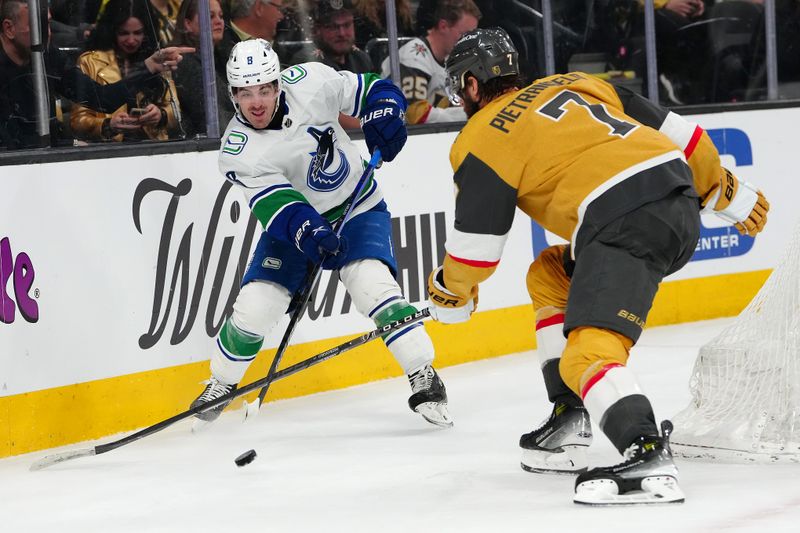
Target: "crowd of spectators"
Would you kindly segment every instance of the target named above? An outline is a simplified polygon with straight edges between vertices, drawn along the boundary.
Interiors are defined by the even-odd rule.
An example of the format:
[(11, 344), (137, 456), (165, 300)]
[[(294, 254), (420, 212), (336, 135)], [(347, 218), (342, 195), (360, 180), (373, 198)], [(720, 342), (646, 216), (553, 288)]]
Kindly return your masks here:
[[(320, 61), (335, 69), (390, 75), (385, 0), (50, 0), (48, 13), (43, 12), (44, 58), (49, 96), (50, 146), (103, 142), (184, 139), (206, 134), (206, 119), (200, 54), (187, 54), (175, 71), (153, 77), (144, 67), (143, 60), (166, 47), (177, 45), (200, 47), (200, 2), (209, 1), (219, 123), (222, 129), (234, 113), (226, 88), (225, 61), (235, 42), (258, 37), (270, 41), (285, 67), (308, 61)], [(763, 0), (655, 0), (660, 101), (675, 105), (764, 99), (766, 83)], [(450, 107), (444, 91), (443, 61), (461, 34), (476, 27), (500, 26), (507, 31), (520, 52), (524, 78), (531, 81), (546, 74), (540, 0), (395, 0), (400, 51), (400, 85), (409, 100), (408, 122), (421, 123), (464, 120), (462, 110)], [(643, 0), (565, 0), (552, 4), (556, 71), (586, 70), (646, 94)], [(0, 150), (39, 147), (43, 142), (36, 132), (36, 102), (31, 63), (28, 0), (0, 0)], [(780, 82), (800, 82), (800, 0), (776, 0), (779, 78)], [(120, 87), (112, 100), (98, 101), (98, 96), (113, 86)]]
[[(46, 94), (38, 89), (32, 66), (32, 47), (37, 42), (34, 38), (37, 28), (30, 27), (28, 0), (0, 0), (0, 149), (8, 150), (73, 144), (67, 102), (75, 102), (102, 113), (110, 113), (135, 107), (139, 93), (156, 94), (164, 90), (168, 78), (161, 75), (176, 68), (183, 54), (193, 50), (173, 47), (164, 47), (130, 65), (124, 78), (119, 81), (94, 79), (74, 65), (68, 56), (46, 39), (49, 34), (49, 19), (47, 10), (43, 9), (40, 18), (43, 27), (37, 32), (46, 37), (42, 44)], [(44, 116), (42, 122), (49, 124), (49, 136), (40, 131), (39, 118), (40, 97), (44, 97), (44, 107), (49, 116)]]
[[(149, 14), (145, 3), (140, 0), (110, 0), (106, 5), (86, 45), (86, 49), (77, 60), (81, 71), (98, 83), (110, 84), (128, 77), (130, 72), (147, 57), (156, 51), (158, 29), (148, 24)], [(113, 113), (102, 113), (82, 104), (74, 103), (71, 108), (70, 123), (72, 131), (76, 137), (87, 141), (162, 140), (174, 137), (179, 129), (179, 116), (175, 96), (176, 90), (172, 79), (163, 76), (163, 84), (151, 90), (139, 90), (133, 97), (130, 105)]]

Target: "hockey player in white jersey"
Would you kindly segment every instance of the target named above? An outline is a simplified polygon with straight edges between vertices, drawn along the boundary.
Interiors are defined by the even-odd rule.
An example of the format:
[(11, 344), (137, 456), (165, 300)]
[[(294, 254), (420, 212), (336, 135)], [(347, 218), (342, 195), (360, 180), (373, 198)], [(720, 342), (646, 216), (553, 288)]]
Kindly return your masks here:
[[(417, 10), (417, 22), (426, 32), (425, 36), (413, 38), (399, 49), (400, 77), (400, 84), (404, 94), (408, 101), (407, 120), (411, 124), (464, 121), (468, 118), (460, 106), (451, 106), (445, 89), (446, 73), (444, 66), (445, 58), (463, 33), (476, 28), (481, 14), (473, 0), (421, 0)], [(387, 78), (391, 75), (388, 57), (381, 65), (382, 76)]]
[[(218, 349), (211, 358), (211, 376), (202, 394), (192, 403), (192, 408), (235, 390), (268, 334), (288, 310), (293, 293), (299, 292), (310, 264), (322, 263), (324, 269), (337, 271), (357, 310), (381, 326), (417, 312), (405, 299), (395, 279), (396, 265), (391, 242), (390, 216), (377, 181), (371, 176), (353, 207), (353, 211), (339, 238), (330, 225), (340, 218), (365, 166), (359, 150), (338, 123), (339, 112), (360, 118), (368, 149), (380, 149), (383, 161), (392, 161), (407, 140), (404, 113), (407, 103), (397, 87), (373, 74), (356, 74), (346, 71), (338, 72), (321, 63), (304, 63), (280, 71), (279, 59), (268, 42), (260, 39), (237, 42), (227, 63), (228, 87), (237, 112), (223, 135), (218, 166), (225, 177), (243, 189), (250, 207), (264, 228), (230, 315), (217, 338)], [(408, 405), (432, 424), (451, 426), (445, 387), (433, 367), (434, 347), (422, 324), (418, 322), (385, 336), (384, 342), (409, 377), (412, 393)], [(196, 415), (203, 421), (214, 421), (224, 409), (225, 405)]]

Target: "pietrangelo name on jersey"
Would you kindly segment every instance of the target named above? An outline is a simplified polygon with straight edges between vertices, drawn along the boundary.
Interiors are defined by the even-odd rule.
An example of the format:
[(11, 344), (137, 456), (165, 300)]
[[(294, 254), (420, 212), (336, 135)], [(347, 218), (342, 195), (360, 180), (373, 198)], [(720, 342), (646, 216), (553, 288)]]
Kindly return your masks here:
[(576, 73), (564, 74), (548, 80), (530, 85), (523, 90), (494, 116), (490, 122), (491, 126), (505, 133), (510, 133), (509, 127), (513, 125), (522, 114), (526, 110), (530, 107), (531, 102), (545, 89), (556, 86), (565, 86), (587, 78), (580, 74)]

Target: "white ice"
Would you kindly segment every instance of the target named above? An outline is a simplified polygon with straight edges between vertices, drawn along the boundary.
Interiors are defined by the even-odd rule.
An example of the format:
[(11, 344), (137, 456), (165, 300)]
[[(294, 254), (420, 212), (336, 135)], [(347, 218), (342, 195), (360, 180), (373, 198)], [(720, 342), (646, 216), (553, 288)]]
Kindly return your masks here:
[[(528, 352), (442, 369), (455, 422), (453, 429), (433, 428), (407, 409), (408, 383), (403, 377), (338, 391), (267, 404), (253, 423), (242, 424), (240, 412), (228, 413), (204, 433), (190, 434), (188, 422), (106, 454), (74, 460), (35, 473), (27, 467), (47, 451), (0, 460), (0, 532), (123, 532), (300, 531), (513, 532), (668, 532), (800, 531), (800, 465), (724, 465), (677, 460), (687, 501), (682, 505), (617, 508), (589, 508), (572, 504), (573, 478), (525, 473), (519, 466), (518, 437), (550, 414), (535, 354)], [(727, 319), (646, 330), (630, 360), (660, 419), (671, 416), (689, 403), (688, 380), (698, 347), (719, 331)], [(589, 455), (593, 465), (615, 464), (620, 458), (599, 431)], [(234, 458), (252, 447), (259, 453), (255, 462), (242, 468), (235, 467)], [(96, 445), (85, 442), (59, 451)]]

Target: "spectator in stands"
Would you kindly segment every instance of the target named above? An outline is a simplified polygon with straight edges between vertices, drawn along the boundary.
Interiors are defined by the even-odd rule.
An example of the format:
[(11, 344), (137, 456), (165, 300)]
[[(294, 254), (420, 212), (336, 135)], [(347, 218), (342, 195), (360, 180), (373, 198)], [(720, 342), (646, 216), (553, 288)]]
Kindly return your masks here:
[(779, 82), (800, 81), (800, 0), (776, 0), (776, 24), (778, 71)]
[[(712, 53), (710, 69), (712, 79), (709, 85), (709, 102), (726, 102), (762, 100), (767, 98), (767, 72), (764, 30), (764, 0), (728, 0), (716, 4), (709, 9), (709, 18), (721, 20), (719, 24), (710, 31)], [(800, 87), (796, 82), (800, 80), (800, 0), (775, 0), (777, 71), (780, 98), (797, 98), (800, 94)]]
[(221, 49), (225, 57), (229, 56), (234, 45), (238, 42), (255, 38), (261, 38), (271, 43), (275, 51), (281, 58), (282, 64), (285, 60), (279, 47), (274, 43), (277, 25), (284, 17), (284, 0), (230, 0), (230, 21), (225, 29), (221, 45)]
[(706, 68), (706, 51), (708, 47), (708, 26), (704, 24), (694, 25), (705, 18), (706, 10), (704, 0), (656, 0), (656, 35), (660, 76), (659, 79), (662, 92), (661, 101), (673, 105), (700, 103), (704, 100), (706, 85), (704, 77), (697, 74)]
[(42, 140), (37, 131), (37, 97), (31, 60), (31, 40), (27, 0), (0, 0), (0, 146), (10, 150), (39, 147), (47, 140), (52, 146), (72, 144), (72, 139), (64, 130), (57, 117), (56, 98), (67, 98), (98, 110), (113, 111), (135, 95), (138, 90), (164, 86), (160, 72), (174, 69), (181, 60), (183, 53), (195, 51), (190, 48), (165, 48), (153, 54), (144, 61), (144, 65), (132, 70), (128, 78), (120, 82), (108, 85), (96, 83), (69, 62), (67, 57), (45, 40), (49, 34), (46, 13), (43, 18), (45, 45), (43, 57), (47, 77), (50, 137)]
[[(205, 104), (202, 77), (202, 66), (199, 54), (194, 54), (181, 63), (173, 75), (181, 108), (183, 129), (188, 137), (206, 133), (206, 121)], [(236, 112), (227, 92), (227, 80), (225, 70), (227, 58), (221, 55), (220, 44), (224, 29), (224, 24), (221, 5), (218, 0), (208, 0), (211, 18), (210, 23), (214, 53), (217, 106), (220, 126), (222, 130)], [(199, 11), (200, 0), (184, 0), (177, 20), (176, 35), (173, 44), (179, 46), (191, 46), (199, 49), (200, 32)]]
[[(667, 105), (678, 105), (703, 102), (706, 83), (705, 75), (707, 55), (708, 24), (693, 24), (704, 18), (706, 13), (704, 0), (654, 0), (655, 16), (657, 59), (659, 78), (660, 101)], [(641, 80), (646, 79), (646, 66), (644, 16), (644, 0), (638, 0), (638, 4), (631, 4), (630, 55), (631, 65)], [(642, 91), (647, 95), (647, 88), (645, 83)]]
[[(86, 74), (99, 83), (112, 83), (123, 79), (157, 47), (156, 28), (150, 23), (148, 0), (109, 0), (88, 43), (88, 50), (79, 57), (78, 66)], [(162, 86), (152, 91), (140, 91), (130, 102), (111, 113), (101, 113), (79, 104), (72, 105), (71, 126), (75, 135), (83, 140), (104, 141), (140, 140), (144, 139), (163, 140), (176, 136), (179, 129), (176, 90), (171, 80), (166, 80)]]
[[(417, 12), (417, 24), (419, 29), (424, 31), (424, 36), (413, 39), (399, 49), (400, 70), (400, 85), (410, 104), (405, 114), (410, 124), (457, 121), (467, 120), (461, 107), (451, 107), (445, 88), (446, 73), (444, 67), (445, 59), (463, 33), (476, 29), (481, 12), (472, 0), (421, 0)], [(390, 77), (388, 57), (382, 64), (382, 77)]]
[[(387, 37), (386, 23), (385, 0), (352, 0), (355, 13), (355, 46), (365, 50), (368, 42), (374, 38)], [(414, 36), (414, 29), (413, 12), (410, 0), (395, 0), (398, 36)]]
[(157, 29), (158, 44), (161, 46), (166, 46), (173, 40), (176, 26), (176, 20), (180, 10), (181, 0), (149, 0), (151, 8), (150, 13), (151, 18)]
[(282, 4), (282, 10), (283, 18), (277, 23), (274, 41), (280, 43), (283, 47), (285, 42), (289, 42), (292, 48), (291, 53), (287, 53), (287, 57), (291, 57), (298, 49), (302, 41), (306, 41), (311, 40), (312, 31), (311, 26), (312, 8), (317, 0), (285, 0)]
[(101, 0), (50, 0), (49, 5), (52, 16), (51, 24), (52, 40), (53, 44), (61, 48), (83, 48), (95, 23), (101, 4)]
[(321, 62), (337, 70), (346, 70), (356, 73), (364, 73), (374, 71), (371, 59), (366, 53), (355, 46), (354, 19), (353, 6), (350, 0), (318, 0), (312, 11), (314, 45), (305, 47), (292, 56), (291, 64), (296, 64), (311, 61)]

